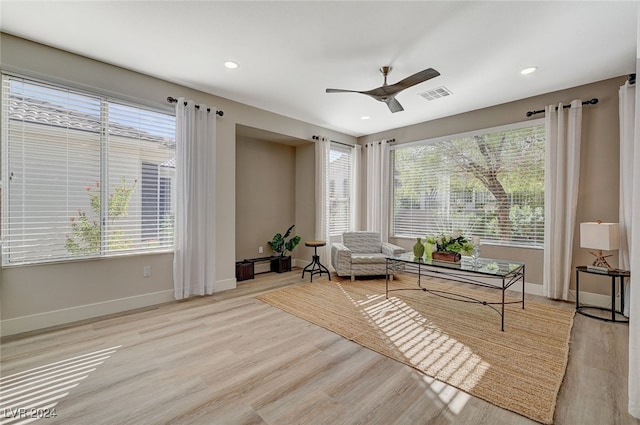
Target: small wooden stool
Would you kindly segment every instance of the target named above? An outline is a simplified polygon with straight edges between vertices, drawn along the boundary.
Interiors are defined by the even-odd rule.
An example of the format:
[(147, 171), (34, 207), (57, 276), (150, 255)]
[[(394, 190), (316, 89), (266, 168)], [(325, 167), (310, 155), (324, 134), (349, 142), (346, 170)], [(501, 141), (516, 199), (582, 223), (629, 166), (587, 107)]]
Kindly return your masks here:
[(311, 276), (310, 282), (314, 281), (313, 280), (313, 275), (318, 274), (326, 273), (331, 281), (330, 273), (326, 267), (320, 263), (320, 259), (317, 253), (317, 247), (321, 247), (326, 245), (325, 241), (314, 240), (312, 241), (306, 241), (304, 246), (313, 247), (314, 249), (314, 254), (312, 258), (312, 262), (304, 268), (302, 274), (302, 278), (304, 278), (305, 272), (309, 272)]

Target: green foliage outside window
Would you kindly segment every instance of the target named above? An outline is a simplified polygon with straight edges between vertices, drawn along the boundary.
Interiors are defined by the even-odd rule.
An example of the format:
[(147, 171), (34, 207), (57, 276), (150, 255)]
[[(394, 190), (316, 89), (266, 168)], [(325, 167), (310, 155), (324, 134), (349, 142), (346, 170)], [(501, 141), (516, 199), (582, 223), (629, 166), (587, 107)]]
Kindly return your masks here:
[[(70, 218), (72, 234), (67, 236), (65, 247), (71, 254), (90, 254), (100, 252), (102, 240), (102, 228), (100, 224), (101, 202), (101, 188), (100, 183), (96, 182), (95, 187), (87, 186), (86, 189), (90, 203), (91, 215), (81, 209), (77, 210), (77, 215)], [(122, 177), (120, 183), (114, 186), (108, 198), (107, 221), (109, 230), (107, 243), (110, 250), (119, 250), (126, 249), (130, 246), (131, 238), (126, 236), (123, 230), (115, 227), (118, 219), (125, 218), (128, 214), (129, 204), (133, 195), (137, 181), (135, 179), (130, 186), (125, 177)]]
[(465, 234), (481, 236), (485, 240), (530, 245), (541, 245), (544, 237), (544, 185), (545, 139), (544, 124), (501, 130), (496, 130), (473, 136), (454, 137), (406, 147), (398, 146), (394, 151), (393, 173), (394, 231), (395, 236), (417, 236), (427, 234), (449, 233), (455, 229), (462, 229)]

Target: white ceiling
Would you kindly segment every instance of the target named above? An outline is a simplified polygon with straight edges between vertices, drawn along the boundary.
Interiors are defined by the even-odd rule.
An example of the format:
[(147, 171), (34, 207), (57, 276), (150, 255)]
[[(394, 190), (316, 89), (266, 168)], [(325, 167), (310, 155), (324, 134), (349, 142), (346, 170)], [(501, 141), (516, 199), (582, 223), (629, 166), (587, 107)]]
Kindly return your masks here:
[[(0, 1), (0, 29), (5, 32), (150, 75), (354, 136), (364, 135), (635, 72), (638, 2), (498, 2), (354, 1), (348, 2), (264, 1), (260, 2), (178, 1)], [(325, 94), (325, 88), (368, 90), (383, 84), (378, 68), (384, 65), (394, 66), (389, 78), (390, 84), (431, 66), (442, 75), (404, 91), (396, 97), (406, 110), (392, 115), (385, 104), (359, 94)], [(418, 93), (445, 85), (454, 95), (427, 102)], [(522, 67), (539, 66), (539, 71), (526, 77), (519, 74)], [(241, 68), (231, 71), (222, 66), (225, 60), (237, 61)]]

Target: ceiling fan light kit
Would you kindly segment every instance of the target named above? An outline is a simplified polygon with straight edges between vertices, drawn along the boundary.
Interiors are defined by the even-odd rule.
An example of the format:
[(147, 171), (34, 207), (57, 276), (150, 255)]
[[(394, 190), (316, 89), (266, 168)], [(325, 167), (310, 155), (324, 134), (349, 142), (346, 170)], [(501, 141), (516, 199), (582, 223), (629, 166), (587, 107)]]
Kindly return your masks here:
[(379, 101), (386, 103), (392, 113), (405, 110), (400, 103), (394, 97), (399, 93), (408, 88), (433, 78), (439, 76), (439, 72), (431, 68), (426, 69), (410, 76), (392, 85), (387, 85), (387, 77), (393, 68), (389, 66), (382, 66), (379, 71), (383, 74), (384, 80), (383, 85), (374, 89), (366, 91), (360, 91), (341, 89), (335, 89), (327, 88), (325, 93), (357, 93), (367, 95)]

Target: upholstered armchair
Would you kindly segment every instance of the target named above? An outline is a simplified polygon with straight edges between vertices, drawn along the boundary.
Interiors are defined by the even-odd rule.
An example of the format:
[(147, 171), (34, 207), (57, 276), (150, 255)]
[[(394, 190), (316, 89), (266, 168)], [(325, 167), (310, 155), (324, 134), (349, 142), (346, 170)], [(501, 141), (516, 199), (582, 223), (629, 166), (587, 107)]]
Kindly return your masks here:
[(335, 269), (338, 276), (350, 276), (353, 282), (356, 276), (365, 276), (386, 275), (386, 256), (397, 255), (405, 252), (405, 249), (387, 242), (382, 242), (380, 233), (376, 232), (362, 231), (356, 232), (345, 232), (342, 237), (342, 243), (333, 243), (331, 247), (331, 264)]

